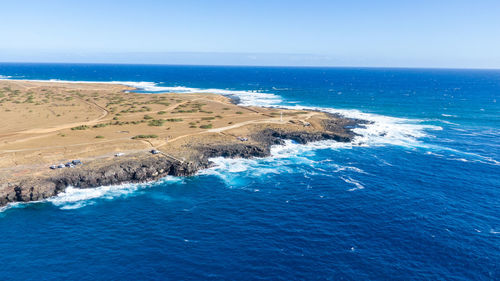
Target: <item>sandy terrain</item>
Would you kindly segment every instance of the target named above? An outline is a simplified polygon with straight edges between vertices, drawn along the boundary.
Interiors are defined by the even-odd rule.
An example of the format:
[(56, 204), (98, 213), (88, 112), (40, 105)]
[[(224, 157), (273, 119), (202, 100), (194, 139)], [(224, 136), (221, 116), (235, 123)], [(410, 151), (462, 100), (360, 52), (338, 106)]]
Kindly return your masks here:
[(215, 142), (233, 141), (238, 137), (247, 137), (255, 127), (287, 124), (300, 127), (314, 127), (325, 117), (324, 113), (237, 106), (226, 97), (210, 94), (143, 94), (128, 92), (134, 89), (121, 85), (82, 83), (65, 83), (0, 80), (0, 183), (29, 174), (33, 175), (51, 173), (49, 166), (75, 159), (80, 159), (85, 162), (111, 157), (118, 152), (129, 154), (146, 151), (155, 148), (179, 159), (190, 158), (190, 152), (186, 148), (186, 143), (214, 141)]

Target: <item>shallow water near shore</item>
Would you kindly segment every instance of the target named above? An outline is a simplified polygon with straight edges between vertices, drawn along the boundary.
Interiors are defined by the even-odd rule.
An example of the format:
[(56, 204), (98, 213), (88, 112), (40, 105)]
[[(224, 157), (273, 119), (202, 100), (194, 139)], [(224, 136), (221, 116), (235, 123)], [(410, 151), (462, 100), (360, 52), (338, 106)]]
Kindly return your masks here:
[(470, 70), (214, 67), (180, 66), (34, 64), (0, 64), (0, 78), (14, 79), (119, 82), (137, 87), (142, 92), (213, 92), (238, 98), (242, 104), (318, 109), (372, 121), (367, 127), (355, 129), (359, 135), (352, 144), (323, 142), (301, 145), (289, 141), (283, 146), (274, 146), (271, 157), (259, 159), (212, 159), (217, 165), (190, 178), (168, 178), (155, 183), (102, 187), (86, 190), (69, 189), (59, 196), (42, 202), (11, 206), (0, 213), (0, 279), (8, 280), (47, 279), (212, 279), (279, 279), (286, 280), (321, 279), (376, 280), (399, 279), (500, 280), (500, 150), (500, 70)]

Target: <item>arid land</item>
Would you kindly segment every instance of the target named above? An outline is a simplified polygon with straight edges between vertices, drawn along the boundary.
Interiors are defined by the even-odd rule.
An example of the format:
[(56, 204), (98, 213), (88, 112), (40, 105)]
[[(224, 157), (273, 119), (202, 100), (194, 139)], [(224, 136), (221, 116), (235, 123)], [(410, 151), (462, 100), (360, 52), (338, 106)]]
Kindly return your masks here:
[[(239, 106), (226, 97), (213, 94), (179, 94), (175, 93), (153, 94), (134, 93), (133, 88), (121, 85), (102, 83), (65, 83), (10, 80), (0, 80), (0, 206), (13, 202), (34, 201), (57, 195), (69, 185), (82, 188), (111, 184), (151, 181), (168, 175), (189, 176), (199, 170), (210, 166), (209, 158), (217, 156), (232, 157), (261, 157), (269, 155), (271, 145), (281, 143), (285, 139), (291, 139), (301, 143), (329, 139), (346, 142), (352, 140), (354, 134), (350, 129), (361, 121), (326, 114), (322, 112)], [(71, 168), (49, 169), (51, 165), (63, 164), (77, 158), (84, 163)], [(154, 149), (161, 153), (154, 155), (150, 152)]]

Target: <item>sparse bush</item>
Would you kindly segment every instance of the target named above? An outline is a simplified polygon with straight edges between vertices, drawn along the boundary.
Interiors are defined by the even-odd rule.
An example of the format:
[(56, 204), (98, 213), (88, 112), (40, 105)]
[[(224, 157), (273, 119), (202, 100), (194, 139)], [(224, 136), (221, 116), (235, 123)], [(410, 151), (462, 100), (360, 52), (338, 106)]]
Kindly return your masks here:
[(150, 120), (148, 123), (149, 126), (163, 126), (163, 125), (165, 121), (163, 120)]
[(86, 125), (83, 125), (79, 126), (71, 128), (71, 130), (85, 130), (90, 129), (90, 127)]
[(158, 138), (158, 136), (153, 134), (149, 134), (151, 135), (138, 135), (131, 138), (134, 139), (143, 139), (154, 138)]
[(147, 120), (153, 119), (153, 117), (149, 115), (144, 115), (144, 119)]
[(96, 136), (95, 138), (99, 139), (103, 139), (105, 137), (101, 135)]
[(92, 127), (94, 128), (100, 128), (105, 127), (109, 125), (109, 123), (99, 123), (101, 124), (97, 124)]
[(205, 125), (201, 125), (200, 128), (204, 129), (208, 129), (212, 128), (212, 124), (207, 124)]

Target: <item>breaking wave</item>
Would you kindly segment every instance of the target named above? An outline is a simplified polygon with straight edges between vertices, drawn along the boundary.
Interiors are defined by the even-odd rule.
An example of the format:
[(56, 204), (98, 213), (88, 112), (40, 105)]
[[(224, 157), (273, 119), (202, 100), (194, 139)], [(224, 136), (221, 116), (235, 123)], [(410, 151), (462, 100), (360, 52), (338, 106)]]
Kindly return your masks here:
[(126, 184), (103, 186), (92, 188), (76, 188), (71, 186), (67, 187), (64, 192), (52, 197), (40, 201), (22, 202), (18, 202), (10, 203), (4, 207), (0, 207), (0, 214), (8, 209), (23, 208), (31, 204), (48, 202), (62, 210), (67, 210), (78, 209), (87, 206), (96, 204), (99, 200), (112, 200), (118, 198), (122, 198), (140, 194), (137, 192), (160, 184), (181, 182), (183, 179), (180, 177), (168, 176), (158, 181), (154, 182), (135, 184), (128, 183)]
[(127, 184), (104, 186), (93, 188), (87, 188), (83, 189), (71, 187), (66, 188), (65, 192), (61, 193), (54, 197), (48, 199), (45, 201), (49, 202), (63, 210), (77, 209), (86, 206), (95, 204), (99, 200), (111, 200), (117, 198), (126, 197), (137, 193), (137, 191), (146, 189), (158, 184), (166, 183), (170, 183), (182, 181), (183, 180), (179, 177), (168, 176), (156, 182), (137, 184)]

